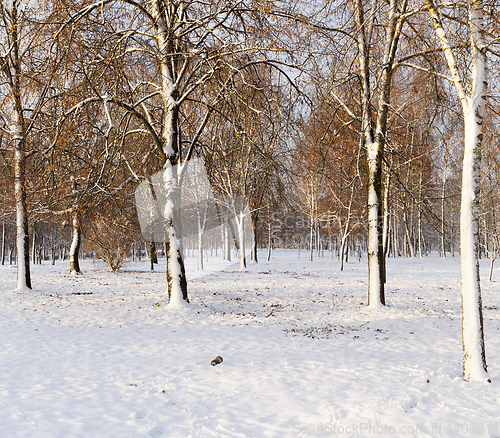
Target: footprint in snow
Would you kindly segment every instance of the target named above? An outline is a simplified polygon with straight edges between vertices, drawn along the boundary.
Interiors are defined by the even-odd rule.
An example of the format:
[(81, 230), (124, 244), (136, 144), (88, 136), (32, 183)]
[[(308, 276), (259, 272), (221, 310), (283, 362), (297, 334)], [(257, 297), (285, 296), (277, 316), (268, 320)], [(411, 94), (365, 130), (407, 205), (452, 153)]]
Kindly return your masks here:
[(164, 432), (163, 428), (160, 426), (157, 425), (150, 429), (148, 433), (150, 436), (155, 438), (161, 436)]
[(135, 413), (135, 418), (138, 419), (144, 419), (148, 414), (149, 413), (148, 410), (144, 409), (140, 410)]
[(163, 405), (167, 406), (171, 406), (176, 405), (176, 401), (171, 399), (168, 399), (163, 402)]

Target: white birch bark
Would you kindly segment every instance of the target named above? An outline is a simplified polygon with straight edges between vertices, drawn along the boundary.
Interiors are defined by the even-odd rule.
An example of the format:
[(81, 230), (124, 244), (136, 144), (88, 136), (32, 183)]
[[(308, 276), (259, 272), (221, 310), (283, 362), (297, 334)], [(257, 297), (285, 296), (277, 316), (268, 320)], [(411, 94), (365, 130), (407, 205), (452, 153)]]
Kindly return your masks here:
[(72, 230), (72, 242), (70, 248), (69, 254), (70, 274), (75, 275), (79, 275), (82, 273), (79, 265), (79, 258), (78, 260), (81, 244), (81, 215), (78, 200), (79, 193), (76, 179), (72, 175), (70, 179), (71, 188), (71, 192), (73, 200), (73, 206), (69, 212), (71, 216)]
[(198, 237), (198, 270), (203, 270), (204, 268), (203, 258), (204, 244), (204, 237), (206, 226), (207, 219), (208, 215), (208, 203), (206, 203), (203, 211), (200, 211), (201, 205), (198, 205), (197, 215)]
[(418, 250), (419, 258), (423, 258), (423, 246), (422, 223), (422, 209), (421, 205), (422, 195), (422, 169), (420, 169), (419, 180), (419, 184), (418, 207), (418, 222), (417, 226), (418, 238)]
[(381, 153), (379, 144), (372, 141), (367, 141), (368, 183), (367, 203), (368, 211), (368, 255), (369, 283), (368, 298), (370, 307), (380, 307), (385, 305), (385, 299), (381, 259), (381, 252), (384, 250), (381, 248), (380, 209), (381, 201), (379, 197), (380, 190), (377, 190), (377, 180), (379, 177), (378, 162), (377, 164), (378, 156)]
[(423, 258), (423, 246), (422, 217), (422, 213), (420, 209), (419, 208), (418, 215), (418, 248), (419, 258)]
[(176, 171), (178, 166), (172, 166), (170, 160), (167, 160), (163, 174), (163, 188), (164, 192), (167, 196), (163, 213), (163, 217), (165, 222), (166, 247), (167, 279), (167, 285), (166, 289), (169, 297), (169, 307), (178, 307), (189, 301), (187, 297), (187, 287), (181, 251), (180, 242), (176, 234), (174, 212), (175, 206), (180, 205), (180, 195), (177, 184), (177, 178)]
[(479, 268), (478, 204), (479, 196), (480, 151), (482, 142), (482, 115), (483, 97), (479, 96), (472, 100), (469, 110), (465, 117), (465, 144), (463, 168), (461, 212), (460, 223), (460, 244), (462, 307), (463, 363), (463, 373), (466, 380), (487, 380), (483, 327), (482, 304), (480, 285)]
[(405, 245), (405, 253), (406, 251), (406, 246), (408, 247), (409, 251), (409, 257), (413, 258), (415, 255), (414, 247), (412, 239), (410, 233), (408, 225), (408, 216), (406, 213), (406, 206), (404, 209), (403, 219), (405, 231), (406, 244)]
[(31, 260), (33, 265), (37, 263), (37, 249), (36, 244), (37, 246), (36, 231), (36, 227), (33, 231), (32, 236), (32, 251)]
[(394, 257), (398, 256), (399, 257), (401, 256), (400, 252), (399, 241), (399, 229), (397, 221), (396, 214), (394, 214), (393, 219), (393, 248)]
[(72, 241), (69, 253), (70, 273), (73, 275), (80, 275), (81, 273), (78, 256), (81, 244), (81, 226), (79, 214), (78, 207), (73, 209), (71, 214), (72, 218)]

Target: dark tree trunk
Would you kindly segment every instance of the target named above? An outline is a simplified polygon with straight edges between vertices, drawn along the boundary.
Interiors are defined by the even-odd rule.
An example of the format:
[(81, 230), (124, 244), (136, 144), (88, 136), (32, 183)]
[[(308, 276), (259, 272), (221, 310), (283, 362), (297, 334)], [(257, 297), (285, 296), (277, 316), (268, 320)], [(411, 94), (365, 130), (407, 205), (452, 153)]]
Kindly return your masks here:
[(52, 241), (51, 243), (51, 255), (52, 265), (55, 265), (56, 253), (56, 247), (54, 243)]
[(15, 244), (12, 244), (9, 248), (9, 265), (11, 266), (13, 263), (14, 254), (15, 248)]
[(2, 235), (1, 260), (1, 265), (4, 265), (5, 257), (6, 246), (5, 229), (5, 223), (4, 221), (2, 231)]
[(150, 267), (151, 271), (154, 271), (154, 264), (157, 264), (158, 262), (156, 250), (156, 246), (155, 242), (151, 241), (149, 244), (150, 260)]
[(251, 262), (256, 263), (258, 263), (258, 257), (257, 252), (258, 246), (257, 241), (258, 243), (257, 234), (257, 224), (259, 216), (258, 212), (256, 211), (251, 214), (252, 225), (253, 229), (253, 243), (251, 251)]

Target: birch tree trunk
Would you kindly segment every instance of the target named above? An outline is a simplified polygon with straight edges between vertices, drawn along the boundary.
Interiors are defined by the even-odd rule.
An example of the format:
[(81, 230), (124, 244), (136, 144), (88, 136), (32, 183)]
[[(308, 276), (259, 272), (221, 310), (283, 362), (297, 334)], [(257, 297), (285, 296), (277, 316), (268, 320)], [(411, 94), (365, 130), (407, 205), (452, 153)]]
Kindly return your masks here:
[(351, 194), (351, 198), (348, 210), (347, 217), (343, 227), (342, 224), (341, 218), (338, 219), (339, 225), (339, 229), (341, 234), (340, 253), (341, 255), (339, 259), (340, 261), (340, 270), (343, 271), (344, 261), (347, 262), (347, 251), (346, 244), (348, 236), (350, 232), (349, 228), (350, 226), (350, 219), (352, 203), (352, 196), (353, 190), (352, 190)]
[(423, 258), (423, 247), (422, 224), (422, 210), (421, 206), (422, 198), (422, 169), (420, 169), (419, 182), (418, 208), (418, 222), (417, 226), (418, 230), (418, 248), (419, 258)]
[(423, 258), (423, 249), (424, 241), (423, 243), (422, 224), (422, 213), (420, 209), (419, 208), (418, 215), (418, 248), (419, 258)]
[[(21, 92), (22, 58), (22, 53), (20, 49), (20, 43), (21, 37), (18, 32), (20, 8), (19, 4), (2, 5), (2, 19), (4, 26), (2, 37), (9, 41), (9, 54), (4, 54), (2, 60), (2, 84), (5, 88), (6, 100), (1, 110), (1, 115), (4, 121), (8, 121), (9, 134), (12, 141), (14, 154), (14, 189), (16, 216), (17, 278), (17, 285), (16, 290), (22, 290), (31, 289), (31, 283), (29, 251), (28, 218), (26, 200), (26, 158), (25, 154), (26, 140), (26, 130)], [(4, 107), (10, 107), (9, 115), (4, 112)]]
[(180, 242), (177, 236), (176, 224), (180, 224), (180, 218), (173, 213), (180, 210), (174, 207), (180, 205), (180, 193), (177, 184), (176, 166), (172, 166), (170, 159), (166, 164), (165, 193), (168, 193), (164, 214), (166, 222), (166, 263), (167, 291), (169, 298), (169, 305), (174, 306), (179, 306), (184, 302), (189, 302), (187, 292), (187, 283)]
[(17, 260), (17, 285), (16, 290), (21, 291), (27, 289), (31, 289), (31, 277), (30, 272), (29, 249), (28, 218), (27, 214), (26, 197), (25, 167), (24, 140), (18, 139), (15, 142), (14, 176), (15, 186), (16, 222), (16, 227), (17, 231), (16, 236)]
[[(408, 225), (408, 216), (406, 213), (406, 206), (404, 209), (403, 219), (405, 231), (406, 242), (409, 249), (409, 253), (411, 258), (413, 258), (415, 254), (414, 249), (413, 242), (410, 233)], [(406, 250), (406, 244), (405, 246), (405, 252)]]
[(239, 250), (240, 269), (246, 269), (245, 241), (245, 222), (244, 203), (242, 203), (241, 209), (242, 210), (238, 212), (234, 204), (234, 199), (233, 202), (233, 207), (232, 207), (234, 214), (235, 221), (237, 229)]
[[(180, 166), (178, 126), (178, 113), (179, 109), (177, 100), (178, 94), (175, 73), (175, 60), (170, 57), (176, 50), (175, 38), (173, 30), (169, 28), (166, 18), (165, 4), (159, 0), (153, 0), (152, 5), (152, 14), (155, 36), (160, 55), (158, 62), (161, 75), (161, 95), (163, 107), (163, 129), (161, 134), (163, 146), (163, 153), (165, 158), (164, 171), (164, 192), (167, 196), (163, 215), (165, 220), (166, 250), (166, 262), (167, 291), (169, 298), (169, 305), (177, 306), (184, 302), (189, 302), (187, 292), (187, 284), (180, 244), (176, 229), (176, 223), (180, 225), (179, 217), (174, 218), (174, 212), (179, 211), (180, 201), (180, 196), (178, 184), (178, 171)], [(183, 14), (182, 8), (177, 13)]]
[(314, 230), (314, 220), (312, 216), (311, 215), (310, 222), (310, 227), (309, 246), (309, 260), (312, 261), (313, 261), (313, 252), (314, 248), (313, 244)]
[(252, 241), (251, 258), (251, 262), (254, 263), (258, 263), (258, 252), (257, 231), (257, 224), (259, 216), (258, 212), (256, 211), (255, 211), (251, 213), (252, 227)]
[[(357, 37), (359, 72), (361, 89), (361, 102), (362, 120), (361, 145), (367, 152), (367, 197), (368, 219), (368, 238), (367, 249), (369, 278), (368, 279), (368, 306), (379, 307), (385, 304), (384, 284), (382, 274), (381, 254), (379, 244), (382, 240), (380, 224), (380, 196), (381, 156), (377, 148), (381, 145), (374, 143), (371, 116), (371, 108), (370, 101), (371, 95), (369, 61), (369, 49), (367, 42), (365, 15), (362, 1), (356, 0), (354, 4), (356, 26), (358, 27)], [(372, 15), (368, 22), (372, 25), (374, 19)]]
[(16, 215), (17, 290), (31, 289), (31, 281), (29, 252), (28, 215), (26, 193), (26, 155), (27, 139), (46, 100), (51, 93), (50, 83), (55, 76), (60, 50), (56, 50), (58, 39), (54, 37), (54, 28), (50, 30), (51, 43), (47, 43), (44, 27), (48, 24), (45, 20), (50, 17), (52, 4), (43, 4), (43, 12), (39, 11), (40, 5), (15, 1), (7, 1), (0, 4), (0, 36), (2, 47), (0, 74), (0, 84), (2, 99), (0, 110), (3, 131), (9, 138), (9, 146), (13, 153), (14, 181), (14, 195)]
[(52, 235), (51, 237), (51, 264), (54, 265), (55, 265), (56, 253), (56, 246)]
[(150, 241), (149, 244), (150, 265), (150, 270), (153, 271), (154, 271), (154, 264), (157, 264), (158, 262), (156, 247), (156, 243), (154, 241)]
[(348, 249), (346, 246), (347, 239), (347, 235), (344, 234), (342, 237), (340, 246), (341, 250), (340, 265), (340, 270), (343, 271), (344, 263), (344, 261), (347, 262), (347, 253)]
[(394, 213), (393, 218), (393, 256), (396, 257), (396, 256), (400, 257), (399, 241), (398, 226), (396, 215), (396, 213)]
[(69, 253), (70, 273), (74, 275), (78, 275), (82, 274), (79, 263), (79, 255), (81, 244), (81, 222), (79, 208), (74, 206), (71, 213), (72, 223), (72, 242)]
[(13, 263), (14, 254), (15, 248), (15, 244), (14, 244), (9, 247), (9, 257), (8, 255), (9, 261), (9, 265), (10, 267)]
[(271, 257), (272, 241), (271, 227), (271, 223), (269, 221), (268, 228), (268, 246), (267, 257), (267, 261), (270, 261)]
[(469, 14), (468, 28), (470, 33), (472, 85), (470, 95), (466, 91), (439, 12), (432, 0), (426, 0), (435, 30), (440, 42), (456, 89), (462, 105), (465, 125), (461, 207), (460, 224), (462, 324), (463, 358), (463, 376), (465, 380), (482, 381), (488, 380), (484, 341), (482, 306), (479, 271), (479, 226), (478, 213), (481, 148), (483, 137), (482, 128), (484, 111), (487, 95), (487, 66), (486, 45), (484, 40), (483, 9), (482, 0), (468, 0)]
[[(482, 305), (479, 270), (479, 235), (478, 226), (480, 163), (480, 158), (482, 142), (482, 108), (483, 102), (475, 101), (465, 116), (465, 145), (463, 169), (462, 192), (460, 227), (462, 310), (463, 348), (464, 352), (463, 371), (465, 380), (482, 380), (487, 379), (484, 340)], [(483, 100), (482, 96), (477, 99)]]
[(231, 261), (231, 232), (229, 218), (229, 212), (227, 209), (223, 219), (224, 223), (224, 260)]
[(203, 240), (203, 232), (200, 227), (199, 229), (198, 227), (198, 270), (202, 270), (204, 269), (203, 256), (204, 249)]
[(369, 141), (367, 145), (368, 153), (368, 200), (367, 204), (368, 208), (368, 256), (369, 278), (369, 306), (379, 307), (385, 305), (383, 247), (383, 230), (381, 192), (381, 178), (382, 156), (381, 143)]
[(33, 265), (37, 263), (37, 246), (36, 231), (36, 227), (34, 227), (32, 235), (32, 250), (31, 261)]
[(5, 259), (6, 241), (5, 232), (6, 234), (5, 226), (5, 222), (3, 222), (2, 235), (1, 260), (1, 265), (4, 265)]
[(198, 236), (198, 270), (203, 270), (204, 268), (203, 260), (204, 242), (204, 237), (206, 225), (208, 214), (208, 203), (206, 204), (203, 212), (200, 211), (201, 206), (199, 202), (198, 207), (197, 214)]
[[(390, 169), (387, 169), (387, 173), (385, 177), (384, 188), (384, 198), (383, 202), (384, 220), (383, 229), (384, 261), (388, 254), (389, 242), (389, 229), (390, 225), (389, 208), (390, 180), (391, 182), (390, 173)], [(385, 264), (384, 262), (384, 283), (385, 281)]]
[(445, 244), (445, 202), (446, 186), (447, 178), (448, 156), (448, 147), (446, 147), (444, 165), (442, 183), (442, 188), (441, 193), (442, 197), (441, 202), (441, 255), (444, 259), (446, 257)]
[[(383, 214), (382, 177), (382, 167), (392, 78), (394, 61), (404, 18), (402, 18), (407, 6), (407, 1), (403, 0), (400, 5), (398, 0), (391, 0), (389, 6), (386, 27), (386, 34), (382, 68), (379, 81), (378, 104), (376, 123), (374, 124), (371, 116), (372, 96), (370, 86), (370, 62), (369, 39), (374, 20), (376, 3), (374, 2), (368, 18), (365, 19), (363, 2), (359, 0), (353, 0), (354, 17), (357, 28), (356, 37), (358, 49), (358, 58), (361, 93), (361, 144), (366, 151), (367, 171), (368, 244), (367, 246), (369, 279), (368, 280), (368, 306), (373, 307), (380, 307), (385, 305), (384, 274)], [(375, 125), (375, 134), (373, 131)]]
[(227, 260), (226, 255), (226, 229), (225, 220), (226, 219), (222, 218), (221, 223), (221, 230), (222, 250), (222, 254), (223, 260)]

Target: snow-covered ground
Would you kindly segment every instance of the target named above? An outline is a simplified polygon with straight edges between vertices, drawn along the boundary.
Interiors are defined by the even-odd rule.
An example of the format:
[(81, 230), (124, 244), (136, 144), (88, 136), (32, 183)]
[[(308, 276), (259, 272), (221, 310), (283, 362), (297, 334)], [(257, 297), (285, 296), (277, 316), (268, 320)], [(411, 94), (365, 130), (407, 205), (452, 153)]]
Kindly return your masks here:
[[(311, 262), (292, 251), (275, 251), (271, 261), (250, 265), (246, 271), (210, 259), (203, 274), (188, 268), (191, 305), (185, 309), (169, 309), (166, 305), (164, 264), (149, 273), (147, 261), (126, 264), (122, 273), (108, 273), (104, 265), (83, 262), (84, 276), (69, 276), (67, 264), (35, 266), (32, 271), (34, 290), (29, 293), (15, 293), (15, 267), (0, 266), (0, 438), (90, 437), (325, 437), (449, 437), (468, 436), (500, 437), (500, 305), (499, 282), (487, 282), (488, 264), (482, 266), (486, 353), (492, 383), (466, 383), (461, 377), (461, 327), (458, 259), (431, 257), (424, 259), (388, 259), (387, 310), (369, 310), (366, 306), (366, 261), (348, 263), (343, 273), (329, 255)], [(209, 362), (220, 354), (224, 363), (212, 367)], [(500, 267), (492, 279), (500, 281)]]

